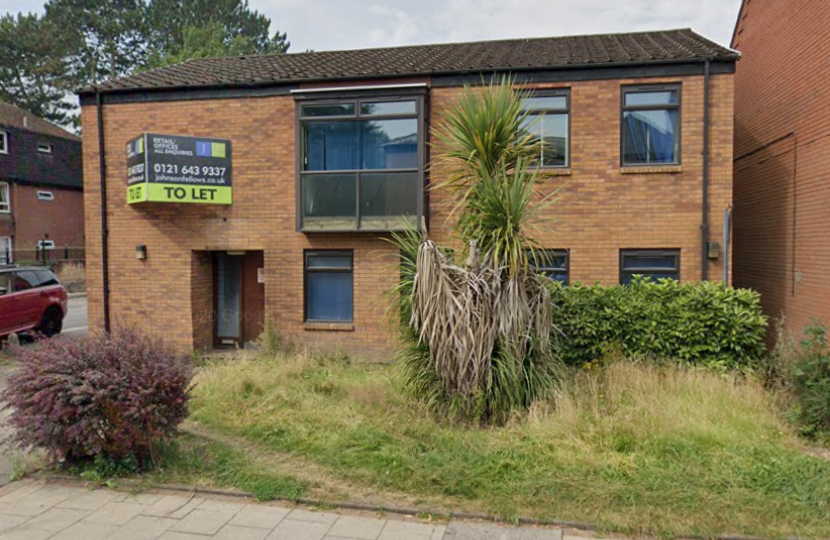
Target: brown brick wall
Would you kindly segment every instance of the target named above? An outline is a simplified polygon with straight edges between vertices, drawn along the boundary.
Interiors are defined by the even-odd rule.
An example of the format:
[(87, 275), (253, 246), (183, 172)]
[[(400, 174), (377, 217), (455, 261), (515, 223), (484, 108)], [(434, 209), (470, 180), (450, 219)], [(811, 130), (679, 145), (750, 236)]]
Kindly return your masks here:
[[(290, 96), (245, 99), (106, 105), (104, 113), (109, 180), (111, 310), (115, 321), (164, 328), (169, 338), (182, 347), (209, 345), (211, 328), (206, 322), (212, 285), (206, 252), (214, 250), (264, 250), (266, 311), (275, 319), (282, 333), (292, 339), (383, 360), (394, 346), (394, 333), (384, 312), (388, 303), (381, 293), (393, 285), (399, 273), (395, 250), (373, 234), (304, 234), (295, 232), (295, 103)], [(552, 208), (553, 230), (542, 239), (550, 248), (571, 248), (571, 280), (617, 283), (620, 248), (681, 248), (681, 280), (700, 279), (700, 222), (701, 216), (703, 77), (667, 79), (577, 82), (555, 86), (572, 88), (572, 165), (570, 174), (546, 177), (546, 190), (564, 185), (561, 200)], [(229, 207), (186, 205), (127, 206), (126, 197), (124, 145), (131, 137), (147, 132), (210, 136), (232, 140), (234, 160), (234, 204)], [(619, 163), (620, 84), (650, 82), (682, 82), (682, 163), (680, 167), (621, 173)], [(307, 249), (354, 249), (354, 326), (337, 332), (303, 324), (303, 251)], [(732, 154), (732, 75), (713, 76), (712, 97), (712, 170), (710, 191), (712, 240), (721, 241), (722, 210), (731, 202)], [(100, 261), (100, 203), (95, 107), (83, 107), (88, 248), (90, 260)], [(434, 192), (431, 204), (431, 237), (445, 243), (451, 235), (446, 220), (446, 197)], [(89, 272), (89, 310), (91, 326), (102, 325), (101, 272)], [(443, 88), (430, 91), (433, 124), (460, 90)], [(148, 245), (148, 260), (138, 261), (133, 255), (136, 243)], [(710, 278), (720, 279), (722, 260), (709, 263)]]
[(743, 53), (736, 72), (735, 147), (735, 284), (759, 290), (765, 313), (775, 318), (786, 314), (789, 330), (798, 333), (814, 317), (830, 320), (830, 288), (827, 283), (830, 260), (830, 192), (827, 176), (830, 171), (830, 90), (826, 82), (830, 74), (830, 25), (830, 3), (820, 0), (797, 2), (761, 2), (754, 0), (745, 4), (733, 46)]
[[(11, 214), (0, 214), (0, 236), (12, 236), (14, 251), (24, 250), (32, 252), (18, 255), (18, 259), (24, 257), (34, 258), (39, 240), (48, 239), (54, 241), (57, 247), (83, 247), (85, 242), (84, 237), (84, 209), (83, 192), (55, 187), (38, 187), (26, 184), (10, 183), (11, 199)], [(54, 197), (53, 201), (37, 200), (36, 191), (50, 191)]]

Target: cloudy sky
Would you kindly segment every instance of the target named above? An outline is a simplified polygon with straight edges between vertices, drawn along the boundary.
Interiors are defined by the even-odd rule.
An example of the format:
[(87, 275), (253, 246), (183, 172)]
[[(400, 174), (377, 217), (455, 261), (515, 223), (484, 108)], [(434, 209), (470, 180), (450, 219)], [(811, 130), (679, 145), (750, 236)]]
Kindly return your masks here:
[[(575, 34), (617, 32), (688, 27), (728, 47), (740, 0), (383, 0), (248, 0), (251, 7), (264, 13), (272, 19), (272, 29), (287, 32), (292, 45), (290, 51), (347, 49), (397, 45)], [(0, 13), (24, 11), (40, 11), (44, 0), (0, 0)]]

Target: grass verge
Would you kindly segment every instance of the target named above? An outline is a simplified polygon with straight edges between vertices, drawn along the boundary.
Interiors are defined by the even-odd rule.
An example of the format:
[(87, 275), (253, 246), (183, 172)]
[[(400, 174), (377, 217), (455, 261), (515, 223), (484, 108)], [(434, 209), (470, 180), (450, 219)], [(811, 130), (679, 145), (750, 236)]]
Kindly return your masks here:
[[(393, 369), (296, 354), (209, 364), (200, 372), (192, 406), (192, 420), (229, 440), (254, 447), (258, 456), (271, 455), (284, 466), (294, 460), (298, 464), (289, 486), (303, 486), (303, 463), (310, 463), (338, 481), (380, 495), (409, 494), (413, 502), (438, 501), (448, 508), (492, 513), (509, 520), (519, 516), (588, 522), (610, 531), (661, 536), (692, 534), (707, 536), (729, 533), (783, 537), (791, 536), (830, 538), (830, 462), (807, 454), (804, 446), (775, 412), (768, 394), (755, 382), (701, 371), (627, 363), (613, 364), (599, 372), (574, 374), (556, 398), (556, 407), (541, 402), (503, 427), (483, 429), (436, 423), (424, 409), (400, 397)], [(259, 485), (258, 468), (232, 442), (216, 465), (217, 455), (176, 468), (197, 477), (205, 465), (209, 479), (240, 487)]]

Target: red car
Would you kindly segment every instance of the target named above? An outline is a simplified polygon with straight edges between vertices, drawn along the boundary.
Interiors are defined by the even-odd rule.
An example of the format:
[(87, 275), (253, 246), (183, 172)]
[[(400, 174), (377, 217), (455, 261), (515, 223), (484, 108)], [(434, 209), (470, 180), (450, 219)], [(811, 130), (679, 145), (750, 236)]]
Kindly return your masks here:
[(48, 337), (60, 333), (67, 310), (67, 291), (52, 272), (44, 268), (34, 268), (0, 267), (0, 340), (14, 333), (36, 332)]

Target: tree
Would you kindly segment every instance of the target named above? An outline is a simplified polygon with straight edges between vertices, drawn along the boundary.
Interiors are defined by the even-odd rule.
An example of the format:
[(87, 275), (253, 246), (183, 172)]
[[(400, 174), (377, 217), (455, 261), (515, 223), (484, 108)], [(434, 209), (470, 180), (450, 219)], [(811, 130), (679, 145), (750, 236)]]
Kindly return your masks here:
[(59, 124), (67, 124), (70, 120), (71, 103), (66, 100), (67, 86), (65, 79), (68, 72), (67, 57), (70, 48), (68, 39), (48, 20), (33, 14), (18, 14), (17, 17), (6, 15), (0, 18), (0, 50), (5, 51), (0, 57), (0, 100), (11, 103), (38, 116)]
[(73, 41), (73, 49), (69, 57), (72, 81), (77, 86), (96, 84), (104, 80), (128, 75), (144, 62), (147, 50), (145, 26), (143, 17), (146, 7), (143, 0), (48, 0), (45, 5), (46, 16)]
[(146, 15), (151, 53), (148, 65), (155, 67), (194, 58), (287, 52), (289, 45), (286, 34), (278, 31), (271, 37), (270, 30), (271, 20), (257, 11), (250, 9), (247, 0), (151, 0), (147, 8)]

